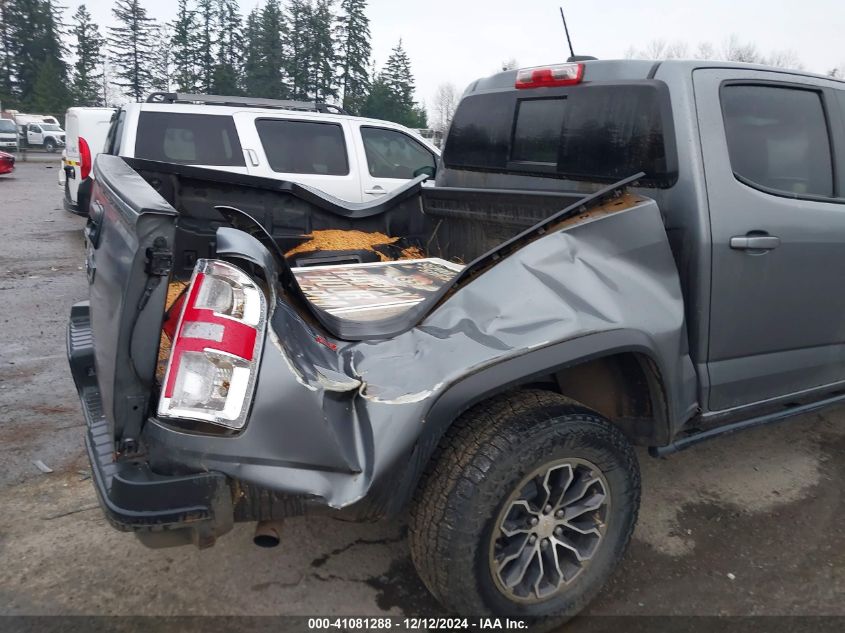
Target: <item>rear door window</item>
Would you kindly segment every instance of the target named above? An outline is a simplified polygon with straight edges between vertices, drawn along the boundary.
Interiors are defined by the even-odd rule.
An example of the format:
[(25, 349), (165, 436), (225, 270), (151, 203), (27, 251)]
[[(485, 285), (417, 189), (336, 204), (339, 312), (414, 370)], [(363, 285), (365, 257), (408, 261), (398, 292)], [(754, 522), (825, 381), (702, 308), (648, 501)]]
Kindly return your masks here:
[(722, 87), (721, 98), (726, 136), (732, 170), (739, 179), (764, 190), (788, 194), (833, 197), (833, 172), (829, 134), (820, 92), (815, 90), (767, 85), (743, 85), (729, 84)]
[(135, 157), (144, 159), (181, 164), (194, 164), (214, 166), (245, 166), (245, 161), (232, 116), (161, 112), (140, 112), (135, 151)]
[(279, 119), (257, 119), (255, 125), (270, 166), (273, 171), (280, 173), (311, 174), (333, 176), (343, 176), (349, 174), (349, 165), (343, 129), (340, 124)]
[(417, 171), (424, 167), (435, 168), (435, 159), (432, 153), (421, 144), (402, 132), (388, 129), (367, 126), (360, 129), (367, 160), (370, 175), (377, 178), (412, 179)]

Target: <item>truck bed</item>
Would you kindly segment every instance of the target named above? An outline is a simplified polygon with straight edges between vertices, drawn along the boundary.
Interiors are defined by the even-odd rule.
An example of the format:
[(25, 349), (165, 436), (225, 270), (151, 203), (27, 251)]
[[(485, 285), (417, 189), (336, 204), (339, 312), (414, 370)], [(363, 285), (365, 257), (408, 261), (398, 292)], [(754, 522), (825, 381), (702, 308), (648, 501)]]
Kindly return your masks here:
[(458, 188), (423, 187), (419, 178), (376, 202), (359, 204), (342, 201), (302, 185), (268, 179), (137, 159), (124, 159), (179, 215), (176, 242), (175, 277), (182, 280), (189, 277), (197, 258), (214, 257), (214, 235), (218, 227), (231, 225), (215, 207), (222, 205), (234, 207), (248, 214), (264, 227), (284, 254), (308, 240), (307, 236), (321, 230), (354, 230), (370, 233), (377, 232), (400, 239), (403, 245), (419, 247), (424, 255), (467, 264), (530, 227), (586, 198), (587, 194)]

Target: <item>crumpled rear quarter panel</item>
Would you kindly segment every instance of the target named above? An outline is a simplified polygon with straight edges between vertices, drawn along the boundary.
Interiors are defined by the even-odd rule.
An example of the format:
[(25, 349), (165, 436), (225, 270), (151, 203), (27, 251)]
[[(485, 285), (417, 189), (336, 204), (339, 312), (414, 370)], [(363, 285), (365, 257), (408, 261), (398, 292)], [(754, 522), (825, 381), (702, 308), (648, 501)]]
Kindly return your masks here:
[[(650, 355), (664, 377), (670, 419), (677, 419), (695, 403), (694, 376), (687, 349), (682, 296), (675, 265), (656, 202), (643, 198), (630, 209), (586, 219), (583, 223), (552, 232), (532, 242), (457, 289), (418, 326), (392, 339), (342, 343), (336, 352), (315, 341), (317, 333), (291, 309), (282, 303), (274, 314), (250, 421), (238, 438), (196, 438), (166, 430), (158, 424), (151, 425), (150, 439), (180, 461), (283, 492), (315, 496), (330, 507), (341, 508), (365, 499), (366, 514), (380, 515), (397, 497), (404, 499), (436, 441), (469, 401), (443, 407), (444, 394), (485, 368), (569, 341), (601, 340), (600, 334), (615, 333), (614, 340)], [(488, 384), (491, 393), (507, 385)], [(562, 350), (559, 364), (570, 361)]]

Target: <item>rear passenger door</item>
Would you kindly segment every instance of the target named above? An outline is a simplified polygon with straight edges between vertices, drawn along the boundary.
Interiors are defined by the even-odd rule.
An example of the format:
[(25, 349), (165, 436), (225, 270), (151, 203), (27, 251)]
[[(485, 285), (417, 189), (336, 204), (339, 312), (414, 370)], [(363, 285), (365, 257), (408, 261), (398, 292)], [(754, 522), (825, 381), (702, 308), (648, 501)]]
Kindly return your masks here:
[(348, 140), (349, 132), (346, 121), (313, 119), (306, 117), (279, 117), (251, 112), (244, 112), (235, 114), (240, 135), (245, 145), (250, 174), (304, 184), (346, 201), (361, 202), (361, 196), (358, 172), (354, 161), (350, 158), (351, 144)]
[(408, 134), (399, 130), (369, 125), (359, 125), (358, 127), (363, 152), (361, 174), (364, 201), (376, 199), (399, 187), (428, 169), (431, 176), (435, 173), (436, 157), (431, 150)]
[(244, 154), (232, 116), (225, 114), (205, 114), (146, 109), (139, 113), (135, 137), (134, 157), (151, 160), (209, 168), (239, 173), (247, 173)]
[(723, 410), (845, 381), (845, 183), (843, 106), (832, 82), (776, 72), (702, 69), (693, 74), (710, 211), (712, 246), (712, 275), (709, 350), (710, 410)]

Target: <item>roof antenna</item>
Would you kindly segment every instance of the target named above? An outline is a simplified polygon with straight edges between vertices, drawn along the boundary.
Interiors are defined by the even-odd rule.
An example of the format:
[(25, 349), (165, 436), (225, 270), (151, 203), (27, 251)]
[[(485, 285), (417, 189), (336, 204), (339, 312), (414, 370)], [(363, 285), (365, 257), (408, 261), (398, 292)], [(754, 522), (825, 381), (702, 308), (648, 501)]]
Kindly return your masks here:
[(561, 16), (563, 23), (570, 52), (570, 56), (566, 62), (578, 62), (598, 59), (594, 57), (586, 55), (576, 55), (574, 52), (565, 17), (564, 12), (562, 7), (559, 7)]
[(562, 20), (571, 56), (574, 58), (575, 56), (571, 40), (566, 21), (564, 13), (562, 6), (559, 7)]

